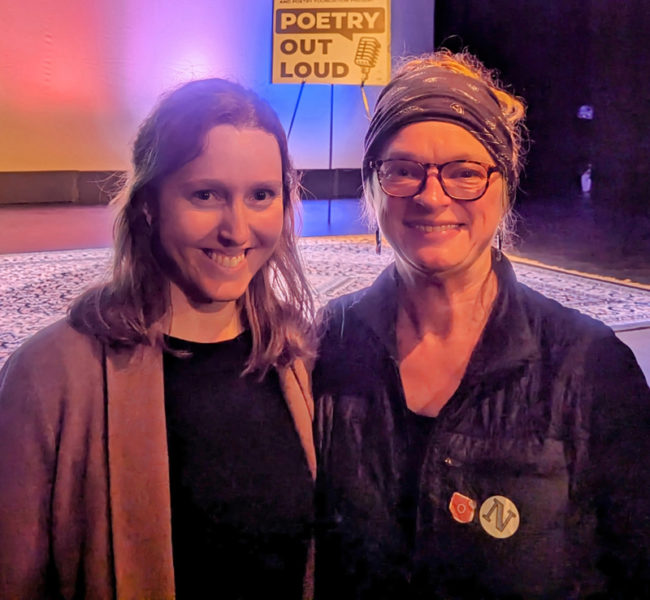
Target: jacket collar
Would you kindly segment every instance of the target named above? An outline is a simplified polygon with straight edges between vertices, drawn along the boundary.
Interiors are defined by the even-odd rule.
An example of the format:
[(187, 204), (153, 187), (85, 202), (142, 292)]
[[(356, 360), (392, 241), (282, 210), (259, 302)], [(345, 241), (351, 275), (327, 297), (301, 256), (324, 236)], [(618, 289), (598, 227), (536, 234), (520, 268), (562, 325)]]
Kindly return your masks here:
[(527, 302), (525, 288), (518, 283), (511, 262), (504, 256), (498, 261), (493, 257), (493, 266), (498, 282), (498, 292), (483, 333), (471, 357), (466, 378), (481, 379), (487, 374), (496, 375), (501, 372), (505, 373), (519, 368), (527, 363), (540, 360), (539, 336), (530, 320), (530, 312)]
[[(498, 280), (498, 292), (483, 333), (473, 353), (464, 380), (483, 379), (486, 375), (515, 369), (525, 363), (539, 358), (539, 351), (536, 337), (526, 309), (523, 289), (518, 282), (510, 261), (504, 256), (498, 261), (493, 254), (492, 265)], [(397, 317), (397, 288), (398, 276), (394, 262), (379, 275), (372, 285), (363, 292), (349, 308), (350, 312), (370, 329), (392, 358), (397, 361), (396, 325)]]
[(311, 391), (310, 376), (303, 362), (297, 360), (291, 365), (277, 369), (282, 392), (294, 422), (294, 426), (300, 439), (313, 481), (316, 477), (316, 459), (313, 435), (314, 404)]
[(397, 288), (398, 276), (394, 262), (384, 269), (374, 282), (357, 296), (356, 301), (349, 307), (350, 313), (366, 325), (375, 335), (393, 359), (397, 360), (396, 330), (397, 314)]
[(117, 598), (174, 598), (174, 577), (171, 539), (171, 512), (169, 492), (169, 473), (165, 416), (162, 353), (158, 347), (139, 346), (129, 351), (106, 351), (106, 369), (108, 437), (108, 457), (112, 534)]

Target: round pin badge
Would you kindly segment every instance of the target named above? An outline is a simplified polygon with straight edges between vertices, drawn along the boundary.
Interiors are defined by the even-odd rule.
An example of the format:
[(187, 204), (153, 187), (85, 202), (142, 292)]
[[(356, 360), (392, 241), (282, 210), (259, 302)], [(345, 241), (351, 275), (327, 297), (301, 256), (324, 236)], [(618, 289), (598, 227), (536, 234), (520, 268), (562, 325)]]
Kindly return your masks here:
[(520, 517), (519, 512), (515, 504), (509, 499), (503, 496), (496, 495), (489, 498), (483, 502), (479, 511), (479, 520), (482, 527), (490, 536), (501, 539), (507, 538), (511, 536), (518, 530), (520, 522)]
[(472, 499), (458, 492), (454, 492), (450, 500), (449, 507), (450, 512), (454, 520), (460, 523), (468, 523), (472, 521), (475, 515), (475, 511), (477, 506), (476, 502)]

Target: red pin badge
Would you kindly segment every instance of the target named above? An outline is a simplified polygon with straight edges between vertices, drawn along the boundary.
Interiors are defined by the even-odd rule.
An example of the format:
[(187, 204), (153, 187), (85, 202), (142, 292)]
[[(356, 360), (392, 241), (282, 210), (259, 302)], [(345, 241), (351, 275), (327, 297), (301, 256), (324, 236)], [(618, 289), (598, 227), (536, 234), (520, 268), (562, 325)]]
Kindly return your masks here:
[(468, 523), (472, 521), (475, 515), (475, 511), (477, 506), (476, 502), (470, 498), (458, 492), (454, 492), (449, 503), (449, 509), (454, 520), (460, 523)]

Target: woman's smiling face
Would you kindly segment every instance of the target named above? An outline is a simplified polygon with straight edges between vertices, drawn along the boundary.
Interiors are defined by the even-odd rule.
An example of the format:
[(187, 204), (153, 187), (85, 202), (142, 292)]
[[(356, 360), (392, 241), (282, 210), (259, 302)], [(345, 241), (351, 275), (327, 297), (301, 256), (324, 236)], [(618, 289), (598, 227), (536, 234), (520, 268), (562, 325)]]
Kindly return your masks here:
[[(489, 269), (491, 243), (503, 214), (503, 179), (499, 173), (492, 173), (486, 193), (476, 201), (453, 200), (445, 193), (436, 177), (436, 167), (431, 167), (424, 189), (414, 196), (405, 198), (393, 197), (383, 192), (375, 181), (373, 194), (374, 204), (381, 230), (395, 251), (398, 267), (423, 276), (444, 276), (458, 272)], [(494, 165), (494, 161), (484, 146), (470, 133), (458, 125), (435, 121), (422, 121), (405, 126), (390, 139), (380, 156), (381, 160), (402, 158), (424, 163), (444, 163), (457, 160), (468, 160)]]
[(244, 294), (252, 278), (271, 257), (282, 234), (284, 222), (282, 164), (278, 142), (272, 134), (257, 128), (237, 128), (231, 125), (217, 125), (207, 132), (202, 153), (163, 180), (158, 191), (159, 213), (159, 237), (168, 276), (193, 304), (234, 302)]

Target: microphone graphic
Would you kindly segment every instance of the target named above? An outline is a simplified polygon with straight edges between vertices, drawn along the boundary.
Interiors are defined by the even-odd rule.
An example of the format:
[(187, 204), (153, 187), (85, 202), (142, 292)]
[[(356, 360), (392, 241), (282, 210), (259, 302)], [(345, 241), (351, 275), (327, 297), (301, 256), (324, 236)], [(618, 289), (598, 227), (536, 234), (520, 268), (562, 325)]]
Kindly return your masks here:
[(357, 48), (354, 61), (355, 65), (360, 66), (362, 74), (362, 83), (367, 80), (370, 70), (376, 66), (381, 45), (376, 38), (368, 37), (361, 37)]

